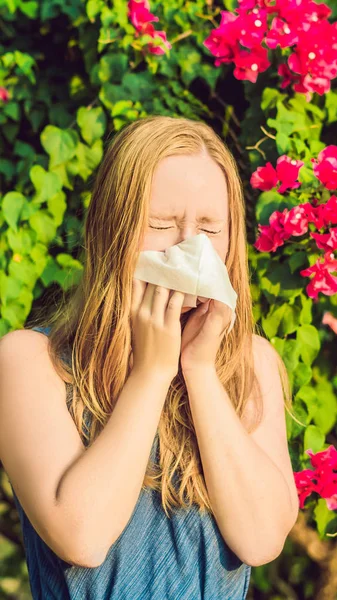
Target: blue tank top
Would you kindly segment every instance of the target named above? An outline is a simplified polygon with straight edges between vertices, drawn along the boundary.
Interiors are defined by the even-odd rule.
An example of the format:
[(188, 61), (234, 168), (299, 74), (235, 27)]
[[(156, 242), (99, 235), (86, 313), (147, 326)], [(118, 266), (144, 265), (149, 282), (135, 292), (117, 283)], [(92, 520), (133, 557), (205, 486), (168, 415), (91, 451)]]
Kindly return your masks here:
[[(160, 493), (155, 490), (142, 489), (130, 519), (120, 536), (111, 546), (103, 563), (98, 567), (90, 568), (71, 565), (56, 555), (38, 534), (30, 522), (12, 488), (20, 520), (30, 584), (33, 600), (244, 600), (247, 594), (252, 568), (240, 560), (227, 545), (223, 539), (214, 517), (208, 513), (201, 515), (196, 504), (187, 510), (174, 509), (169, 520), (162, 507)], [(158, 460), (158, 432), (151, 449), (151, 457)], [(34, 328), (48, 335), (50, 328)]]

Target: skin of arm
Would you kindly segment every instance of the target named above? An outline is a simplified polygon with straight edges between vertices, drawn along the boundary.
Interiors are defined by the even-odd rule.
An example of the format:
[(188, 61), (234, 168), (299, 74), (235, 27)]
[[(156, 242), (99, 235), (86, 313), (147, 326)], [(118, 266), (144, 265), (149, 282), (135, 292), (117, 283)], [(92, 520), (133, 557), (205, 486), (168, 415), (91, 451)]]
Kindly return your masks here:
[(122, 533), (132, 514), (140, 493), (146, 469), (161, 413), (170, 383), (166, 377), (157, 374), (138, 372), (133, 370), (127, 380), (116, 405), (104, 428), (95, 440), (66, 471), (59, 483), (56, 495), (56, 504), (65, 511), (70, 519), (74, 519), (81, 534), (78, 538), (78, 556), (84, 555), (92, 568), (98, 566), (103, 562), (110, 547)]
[(272, 561), (281, 553), (286, 537), (296, 521), (299, 507), (293, 504), (291, 492), (282, 472), (271, 459), (246, 431), (218, 377), (215, 368), (191, 370), (184, 374), (203, 467), (206, 485), (219, 529), (225, 541), (242, 561), (251, 566), (259, 566)]

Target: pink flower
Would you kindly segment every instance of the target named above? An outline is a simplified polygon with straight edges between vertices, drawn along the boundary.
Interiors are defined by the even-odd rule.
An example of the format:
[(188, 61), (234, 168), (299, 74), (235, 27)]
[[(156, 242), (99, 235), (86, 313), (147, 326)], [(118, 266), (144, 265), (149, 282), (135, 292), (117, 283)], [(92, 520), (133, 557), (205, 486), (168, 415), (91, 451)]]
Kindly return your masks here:
[(337, 145), (329, 145), (320, 152), (317, 159), (312, 158), (311, 161), (313, 164), (313, 170), (315, 175), (319, 180), (327, 189), (332, 190), (337, 189)]
[(301, 276), (309, 276), (313, 274), (314, 276), (306, 288), (307, 295), (317, 301), (318, 293), (320, 292), (328, 296), (333, 295), (337, 293), (337, 277), (332, 276), (330, 273), (337, 270), (337, 261), (334, 257), (333, 253), (328, 252), (324, 254), (323, 261), (321, 263), (321, 256), (312, 266), (300, 271)]
[(265, 166), (257, 167), (256, 171), (251, 175), (250, 182), (253, 188), (257, 188), (263, 191), (268, 191), (277, 185), (278, 181), (278, 177), (276, 171), (269, 161)]
[(275, 170), (269, 161), (264, 167), (258, 167), (251, 177), (250, 182), (253, 187), (266, 191), (271, 189), (276, 186), (277, 182), (282, 182), (277, 192), (282, 193), (288, 189), (296, 189), (302, 184), (296, 180), (298, 176), (299, 170), (304, 164), (304, 162), (299, 160), (293, 159), (285, 155), (283, 155), (277, 159), (276, 168)]
[(324, 222), (325, 226), (329, 226), (331, 224), (337, 224), (337, 197), (333, 194), (325, 204), (321, 205), (323, 209), (323, 214)]
[(295, 72), (303, 76), (303, 85), (310, 91), (317, 91), (317, 93), (324, 93), (330, 89), (330, 80), (337, 76), (337, 44), (336, 29), (328, 22), (322, 20), (312, 24), (306, 31), (299, 29), (298, 36), (298, 43), (294, 52), (288, 57), (288, 66)]
[(293, 207), (288, 213), (286, 213), (283, 226), (285, 231), (291, 236), (301, 236), (308, 232), (308, 221), (305, 209), (301, 205)]
[(253, 246), (258, 250), (264, 252), (275, 252), (277, 248), (283, 245), (285, 240), (289, 239), (290, 235), (284, 226), (288, 214), (288, 210), (286, 207), (283, 212), (275, 211), (272, 214), (269, 219), (269, 225), (258, 225), (258, 229), (261, 234)]
[(279, 193), (283, 193), (286, 189), (296, 189), (302, 184), (296, 180), (298, 176), (299, 170), (304, 164), (304, 162), (299, 160), (293, 159), (285, 155), (283, 155), (277, 159), (277, 163), (276, 170), (278, 178), (282, 183), (278, 190)]
[(215, 66), (219, 66), (223, 62), (231, 62), (235, 56), (236, 46), (238, 49), (237, 30), (236, 20), (239, 18), (230, 11), (221, 11), (221, 21), (219, 27), (212, 30), (209, 35), (204, 41), (203, 44), (217, 59), (215, 62)]
[(241, 80), (245, 79), (255, 83), (260, 72), (264, 72), (271, 64), (268, 58), (268, 50), (260, 46), (258, 46), (253, 48), (250, 52), (245, 50), (238, 50), (235, 55), (234, 60), (236, 66), (233, 72), (234, 76), (238, 79)]
[(149, 10), (150, 6), (148, 0), (143, 0), (137, 1), (133, 0), (129, 0), (128, 5), (128, 16), (133, 24), (137, 31), (141, 32), (144, 25), (151, 22), (158, 22), (159, 18), (151, 13)]
[(337, 249), (337, 228), (330, 228), (328, 233), (322, 234), (311, 232), (310, 235), (316, 242), (318, 248), (322, 249), (326, 252), (330, 252)]
[(0, 100), (1, 100), (6, 103), (7, 102), (9, 101), (9, 93), (7, 89), (1, 86), (0, 87)]
[(307, 497), (313, 492), (317, 492), (318, 487), (314, 479), (314, 472), (310, 469), (306, 469), (299, 472), (295, 472), (293, 473), (298, 494), (299, 500), (299, 505), (300, 509), (304, 509), (304, 503)]
[(301, 78), (297, 75), (293, 74), (286, 63), (281, 63), (278, 68), (278, 73), (283, 79), (281, 82), (281, 88), (283, 89), (293, 82), (298, 82)]
[(310, 457), (311, 463), (315, 470), (305, 469), (301, 471), (293, 473), (297, 490), (301, 509), (303, 509), (305, 500), (312, 492), (318, 493), (322, 498), (326, 499), (326, 503), (329, 510), (337, 510), (337, 452), (334, 446), (330, 445), (326, 450), (314, 454), (311, 449), (305, 451)]
[(308, 222), (313, 223), (318, 230), (325, 226), (325, 219), (324, 215), (326, 210), (325, 205), (320, 205), (314, 206), (309, 203), (305, 203), (301, 205), (305, 212)]
[[(128, 17), (136, 29), (138, 34), (145, 35), (143, 34), (149, 35), (155, 39), (156, 37), (161, 39), (167, 49), (171, 49), (172, 45), (168, 41), (166, 37), (166, 32), (155, 30), (154, 26), (150, 23), (159, 21), (158, 17), (152, 14), (149, 10), (150, 6), (148, 0), (134, 1), (136, 0), (129, 0), (128, 5)], [(165, 50), (161, 46), (157, 46), (150, 42), (148, 45), (149, 52), (156, 55), (160, 55), (165, 54)]]
[(292, 46), (298, 42), (298, 35), (296, 26), (291, 26), (285, 21), (277, 17), (275, 17), (271, 23), (271, 27), (266, 37), (265, 41), (268, 47), (272, 49), (275, 49), (279, 43), (281, 48), (287, 48)]
[(267, 13), (265, 10), (256, 8), (253, 12), (248, 13), (240, 8), (236, 11), (240, 14), (236, 21), (237, 34), (240, 44), (251, 49), (256, 49), (257, 46), (260, 46), (267, 32)]

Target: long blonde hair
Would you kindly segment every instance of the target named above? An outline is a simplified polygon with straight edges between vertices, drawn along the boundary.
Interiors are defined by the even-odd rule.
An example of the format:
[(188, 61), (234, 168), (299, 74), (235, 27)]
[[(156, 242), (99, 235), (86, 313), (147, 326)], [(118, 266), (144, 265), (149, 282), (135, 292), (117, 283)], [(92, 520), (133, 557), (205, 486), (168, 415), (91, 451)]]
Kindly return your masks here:
[[(224, 337), (216, 358), (217, 373), (240, 418), (249, 396), (253, 390), (256, 403), (256, 418), (251, 430), (255, 429), (261, 421), (262, 409), (258, 383), (254, 373), (252, 346), (252, 333), (259, 333), (254, 323), (249, 280), (243, 189), (235, 161), (222, 139), (206, 124), (200, 121), (164, 116), (149, 116), (128, 124), (108, 143), (93, 186), (91, 200), (85, 217), (82, 279), (63, 298), (58, 308), (45, 322), (51, 329), (49, 336), (49, 351), (56, 369), (66, 383), (70, 385), (72, 393), (67, 399), (70, 411), (82, 440), (92, 443), (104, 427), (116, 404), (130, 372), (131, 335), (130, 312), (132, 280), (148, 219), (152, 178), (159, 161), (170, 155), (194, 155), (206, 150), (223, 171), (228, 188), (229, 244), (226, 265), (232, 285), (238, 294), (235, 325), (229, 335)], [(208, 495), (184, 378), (180, 369), (169, 388), (158, 426), (160, 461), (159, 466), (149, 461), (142, 488), (161, 491), (163, 507), (167, 516), (173, 507), (188, 508), (194, 502), (201, 512), (213, 512)], [(281, 358), (277, 355), (287, 411), (291, 406), (292, 399), (287, 371)], [(91, 417), (91, 427), (84, 431), (84, 412)], [(179, 474), (179, 488), (175, 488), (172, 479)], [(186, 312), (181, 319), (183, 328), (189, 316)]]

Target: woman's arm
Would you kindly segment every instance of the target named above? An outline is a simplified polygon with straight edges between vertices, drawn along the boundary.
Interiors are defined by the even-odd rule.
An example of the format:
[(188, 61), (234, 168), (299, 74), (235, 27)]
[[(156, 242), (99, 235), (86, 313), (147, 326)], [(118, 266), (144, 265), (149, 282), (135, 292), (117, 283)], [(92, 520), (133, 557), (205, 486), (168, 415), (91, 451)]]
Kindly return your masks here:
[(68, 469), (60, 481), (56, 494), (57, 504), (78, 523), (77, 531), (82, 531), (82, 539), (78, 540), (80, 552), (85, 556), (92, 556), (93, 566), (97, 566), (103, 562), (110, 547), (123, 531), (131, 516), (139, 496), (156, 431), (170, 382), (166, 379), (154, 374), (132, 371), (124, 387), (112, 414), (104, 428), (97, 438)]

